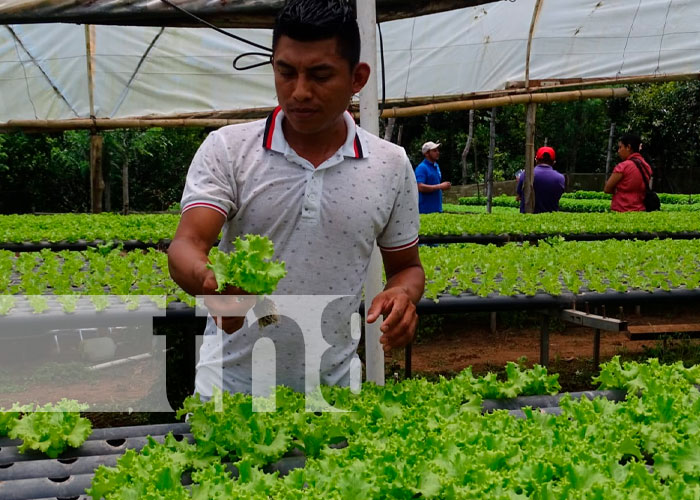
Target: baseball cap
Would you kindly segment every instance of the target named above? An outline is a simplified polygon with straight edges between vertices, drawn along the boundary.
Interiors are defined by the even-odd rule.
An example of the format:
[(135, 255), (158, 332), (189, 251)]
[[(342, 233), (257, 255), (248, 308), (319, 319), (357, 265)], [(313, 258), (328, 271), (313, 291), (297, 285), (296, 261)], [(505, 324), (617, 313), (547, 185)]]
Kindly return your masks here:
[(439, 148), (441, 144), (439, 143), (435, 143), (431, 141), (429, 141), (423, 144), (421, 149), (423, 154), (424, 154), (431, 150)]
[(537, 151), (536, 155), (536, 159), (539, 160), (543, 159), (545, 154), (549, 154), (549, 156), (551, 160), (555, 160), (556, 155), (554, 149), (550, 147), (546, 146), (542, 147), (540, 147)]

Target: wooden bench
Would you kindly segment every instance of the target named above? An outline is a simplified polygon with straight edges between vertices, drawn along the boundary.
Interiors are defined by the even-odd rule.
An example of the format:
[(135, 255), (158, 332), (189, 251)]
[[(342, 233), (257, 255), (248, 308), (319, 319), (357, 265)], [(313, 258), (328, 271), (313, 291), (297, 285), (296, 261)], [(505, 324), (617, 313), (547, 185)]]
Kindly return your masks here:
[(642, 325), (629, 325), (627, 331), (627, 335), (630, 340), (657, 340), (661, 338), (677, 336), (685, 338), (700, 338), (700, 323), (687, 323), (683, 324)]

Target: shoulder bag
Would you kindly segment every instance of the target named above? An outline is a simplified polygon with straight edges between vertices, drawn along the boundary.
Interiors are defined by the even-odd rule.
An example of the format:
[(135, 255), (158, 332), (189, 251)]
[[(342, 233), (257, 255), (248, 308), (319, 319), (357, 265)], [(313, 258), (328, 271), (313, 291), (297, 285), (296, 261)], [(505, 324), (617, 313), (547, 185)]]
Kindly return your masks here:
[(658, 194), (650, 188), (649, 183), (649, 179), (647, 179), (642, 166), (634, 157), (632, 160), (639, 170), (645, 185), (645, 194), (643, 202), (646, 210), (648, 212), (656, 211), (660, 210), (660, 200)]

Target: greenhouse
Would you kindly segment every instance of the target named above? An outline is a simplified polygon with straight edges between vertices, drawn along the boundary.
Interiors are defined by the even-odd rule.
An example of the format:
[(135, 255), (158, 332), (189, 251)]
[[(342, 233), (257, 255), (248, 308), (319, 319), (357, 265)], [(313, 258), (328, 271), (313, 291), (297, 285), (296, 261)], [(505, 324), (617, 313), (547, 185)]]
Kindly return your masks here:
[[(285, 107), (284, 82), (327, 41), (283, 35), (272, 63), (273, 25), (285, 1), (136, 0), (130, 1), (0, 0), (0, 499), (250, 498), (255, 499), (699, 498), (700, 494), (700, 193), (700, 4), (692, 0), (367, 0), (327, 2), (357, 15), (362, 51), (352, 76), (367, 62), (367, 83), (335, 91), (348, 97), (332, 124), (343, 123), (342, 140), (320, 159), (297, 146), (325, 136), (299, 128), (319, 111)], [(619, 211), (622, 166), (635, 152), (643, 183), (645, 164), (651, 172), (660, 209)], [(418, 215), (413, 196), (430, 192), (411, 170), (425, 157), (442, 174), (441, 210)], [(554, 211), (541, 212), (538, 176), (544, 149), (564, 183)], [(212, 169), (202, 181), (234, 187), (233, 198), (201, 196), (199, 169)], [(309, 76), (329, 68), (318, 63), (304, 73), (319, 89), (338, 76)], [(358, 186), (354, 169), (383, 165)], [(192, 287), (194, 273), (214, 280)], [(642, 142), (630, 147), (628, 134)]]

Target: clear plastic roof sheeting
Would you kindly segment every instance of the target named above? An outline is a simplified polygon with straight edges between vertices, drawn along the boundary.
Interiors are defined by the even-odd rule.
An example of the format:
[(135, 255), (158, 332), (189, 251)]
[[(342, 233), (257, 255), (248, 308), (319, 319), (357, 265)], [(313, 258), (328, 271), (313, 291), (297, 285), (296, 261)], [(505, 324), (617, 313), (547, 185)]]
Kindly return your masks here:
[[(254, 48), (206, 28), (136, 27), (95, 25), (94, 29), (94, 109), (97, 118), (112, 118), (271, 107), (276, 103), (270, 65), (241, 72), (232, 68), (233, 58)], [(529, 75), (532, 80), (629, 77), (634, 75), (700, 74), (700, 0), (543, 0), (535, 26), (530, 57)], [(442, 13), (382, 23), (387, 99), (408, 99), (453, 96), (504, 89), (508, 82), (525, 80), (528, 38), (536, 0), (501, 1)], [(85, 26), (64, 24), (17, 24), (0, 27), (0, 122), (15, 119), (65, 119), (90, 116)], [(238, 35), (269, 47), (272, 33), (264, 29), (231, 29)], [(261, 59), (241, 60), (244, 65)]]

